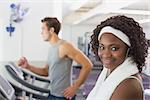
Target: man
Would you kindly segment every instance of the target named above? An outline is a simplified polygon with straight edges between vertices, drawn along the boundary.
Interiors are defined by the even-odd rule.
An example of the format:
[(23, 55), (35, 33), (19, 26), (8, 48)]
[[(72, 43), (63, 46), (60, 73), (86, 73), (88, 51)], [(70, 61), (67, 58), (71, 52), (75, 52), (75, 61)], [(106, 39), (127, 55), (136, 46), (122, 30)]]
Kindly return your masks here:
[[(42, 20), (41, 19), (42, 25), (42, 34), (44, 41), (48, 41), (51, 45), (49, 49), (47, 64), (40, 68), (29, 64), (26, 58), (24, 57), (23, 57), (18, 61), (18, 65), (31, 71), (37, 74), (44, 76), (49, 76), (51, 83), (51, 92), (49, 96), (49, 100), (67, 100), (65, 99), (75, 100), (75, 94), (77, 90), (86, 79), (92, 67), (92, 63), (91, 62), (80, 50), (76, 48), (72, 45), (66, 41), (59, 38), (58, 36), (61, 26), (60, 22), (56, 18), (48, 17), (47, 17)], [(76, 81), (72, 84), (71, 83), (71, 78), (70, 78), (72, 62), (73, 60), (75, 61), (82, 66), (79, 76)]]

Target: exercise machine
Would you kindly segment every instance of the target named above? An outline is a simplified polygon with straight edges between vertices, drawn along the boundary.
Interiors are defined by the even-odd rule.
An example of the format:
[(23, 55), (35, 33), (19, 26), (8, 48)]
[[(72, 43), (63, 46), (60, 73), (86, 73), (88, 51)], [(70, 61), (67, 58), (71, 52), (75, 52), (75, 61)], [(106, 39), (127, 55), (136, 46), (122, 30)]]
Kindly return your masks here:
[(16, 100), (15, 91), (14, 89), (8, 81), (0, 75), (0, 100)]
[[(2, 64), (4, 65), (0, 67), (3, 69), (0, 69), (2, 75), (5, 76), (6, 73), (6, 77), (5, 77), (12, 86), (14, 88), (16, 97), (19, 98), (29, 98), (26, 100), (47, 100), (48, 98), (49, 92), (50, 94), (50, 90), (47, 86), (51, 85), (50, 84), (50, 80), (49, 82), (48, 78), (37, 76), (39, 75), (34, 75), (33, 73), (26, 71), (17, 66), (16, 64), (12, 62), (7, 62), (9, 63)], [(44, 85), (42, 84), (41, 86), (41, 83), (45, 83)], [(0, 99), (0, 100), (4, 100), (2, 99)], [(42, 82), (37, 82), (40, 81)], [(18, 99), (21, 100), (23, 99)], [(46, 87), (45, 85), (46, 83)], [(12, 100), (11, 98), (10, 100)], [(15, 100), (17, 100), (16, 98)], [(41, 87), (42, 86), (44, 87)]]

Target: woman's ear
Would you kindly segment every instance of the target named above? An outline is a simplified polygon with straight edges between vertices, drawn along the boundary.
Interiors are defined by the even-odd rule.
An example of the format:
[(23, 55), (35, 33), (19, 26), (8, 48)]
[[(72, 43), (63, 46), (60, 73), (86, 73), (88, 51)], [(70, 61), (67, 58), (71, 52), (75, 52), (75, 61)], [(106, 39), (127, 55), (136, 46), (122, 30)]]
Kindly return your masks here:
[(126, 58), (129, 57), (130, 48), (127, 48), (126, 57)]

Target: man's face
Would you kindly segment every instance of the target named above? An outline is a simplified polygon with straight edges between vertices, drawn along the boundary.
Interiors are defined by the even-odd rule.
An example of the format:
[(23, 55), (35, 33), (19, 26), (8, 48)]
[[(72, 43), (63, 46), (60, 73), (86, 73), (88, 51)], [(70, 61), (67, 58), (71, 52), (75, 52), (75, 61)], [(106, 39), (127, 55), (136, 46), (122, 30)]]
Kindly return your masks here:
[(45, 41), (49, 41), (51, 36), (50, 29), (46, 26), (46, 22), (43, 22), (42, 25), (42, 36), (44, 40)]
[(99, 41), (99, 45), (98, 54), (102, 62), (102, 63), (104, 66), (112, 71), (121, 64), (122, 64), (125, 59), (127, 50), (127, 47), (125, 43), (115, 36), (113, 34), (109, 33), (104, 33), (101, 37)]

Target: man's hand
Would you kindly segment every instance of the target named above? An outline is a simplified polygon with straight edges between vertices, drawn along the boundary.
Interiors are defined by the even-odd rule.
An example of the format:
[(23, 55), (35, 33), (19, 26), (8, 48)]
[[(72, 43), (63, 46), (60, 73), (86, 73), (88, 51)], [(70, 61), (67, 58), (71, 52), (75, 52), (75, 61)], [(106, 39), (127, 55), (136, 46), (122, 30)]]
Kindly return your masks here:
[(71, 86), (67, 88), (63, 91), (64, 97), (65, 97), (70, 100), (71, 100), (71, 98), (75, 95), (78, 88), (74, 86)]
[(19, 64), (17, 65), (23, 68), (26, 68), (26, 70), (29, 65), (27, 59), (25, 57), (21, 57), (18, 61), (17, 63)]

